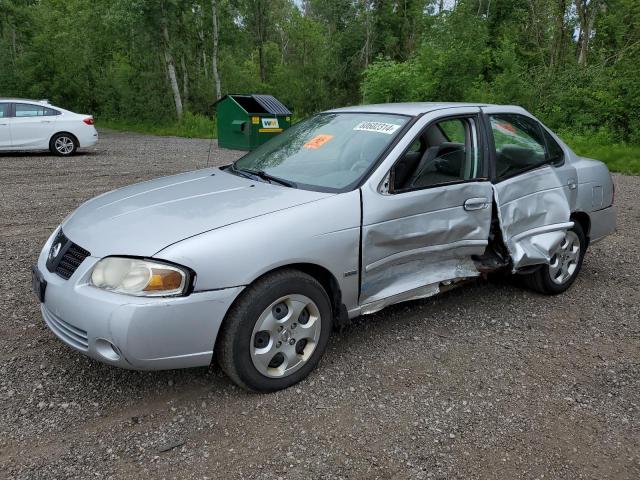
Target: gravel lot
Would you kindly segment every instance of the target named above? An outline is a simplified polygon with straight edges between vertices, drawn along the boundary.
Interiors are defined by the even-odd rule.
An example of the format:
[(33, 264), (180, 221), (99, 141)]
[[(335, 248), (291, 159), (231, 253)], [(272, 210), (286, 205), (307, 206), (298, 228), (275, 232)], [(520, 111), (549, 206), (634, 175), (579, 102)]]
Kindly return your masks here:
[[(66, 347), (45, 327), (30, 288), (30, 267), (50, 232), (81, 202), (104, 191), (146, 179), (205, 166), (209, 141), (103, 132), (97, 148), (67, 160), (45, 155), (0, 154), (0, 478), (273, 478), (464, 478), (639, 479), (640, 467), (640, 177), (616, 176), (616, 200), (620, 209), (618, 234), (589, 249), (580, 277), (570, 291), (558, 297), (545, 297), (502, 282), (474, 284), (434, 298), (399, 305), (353, 322), (345, 331), (334, 335), (322, 363), (307, 380), (289, 390), (268, 395), (247, 394), (233, 386), (216, 367), (166, 372), (131, 372), (99, 364)], [(210, 164), (225, 164), (238, 156), (237, 152), (219, 150), (213, 145)]]

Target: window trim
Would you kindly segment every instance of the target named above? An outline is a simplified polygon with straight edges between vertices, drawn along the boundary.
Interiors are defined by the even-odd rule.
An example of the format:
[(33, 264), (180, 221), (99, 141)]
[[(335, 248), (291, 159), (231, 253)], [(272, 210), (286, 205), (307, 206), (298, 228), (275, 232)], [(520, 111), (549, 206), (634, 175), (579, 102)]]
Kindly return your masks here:
[(6, 119), (11, 118), (13, 117), (12, 112), (13, 111), (12, 104), (13, 106), (12, 102), (0, 102), (0, 104), (7, 105), (7, 109), (6, 111), (7, 115), (3, 117), (0, 117), (1, 118)]
[[(566, 155), (563, 148), (553, 139), (556, 144), (563, 153), (562, 162), (554, 163), (549, 162), (549, 151), (546, 136), (543, 131), (545, 128), (537, 119), (521, 113), (505, 112), (492, 112), (488, 113), (482, 112), (482, 116), (484, 117), (485, 129), (487, 133), (490, 146), (491, 177), (492, 183), (496, 184), (541, 168), (548, 167), (559, 167), (565, 164)], [(497, 152), (495, 144), (495, 139), (490, 117), (495, 116), (502, 116), (500, 115), (521, 117), (531, 122), (536, 126), (543, 141), (543, 147), (545, 154), (545, 163), (539, 165), (535, 165), (504, 177), (498, 179), (497, 168)]]
[(548, 141), (551, 140), (562, 153), (562, 156), (560, 160), (555, 162), (550, 162), (547, 164), (556, 167), (560, 167), (564, 165), (566, 160), (566, 155), (564, 150), (560, 144), (553, 137), (552, 132), (548, 129), (540, 122), (535, 121), (538, 124), (545, 142), (545, 154), (547, 157), (548, 162), (549, 160), (549, 150)]
[[(61, 112), (53, 108), (38, 104), (25, 102), (13, 102), (12, 105), (13, 107), (12, 112), (14, 118), (24, 118), (47, 117), (52, 117), (57, 116), (61, 114)], [(17, 105), (23, 105), (40, 108), (41, 108), (45, 114), (47, 109), (57, 112), (51, 115), (38, 115), (24, 116), (18, 117), (16, 113), (17, 109)]]
[[(434, 119), (426, 124), (411, 140), (408, 145), (397, 158), (387, 173), (383, 178), (389, 178), (389, 191), (384, 195), (397, 195), (429, 189), (455, 185), (466, 183), (489, 181), (490, 179), (487, 169), (488, 161), (487, 162), (486, 136), (485, 127), (481, 117), (482, 111), (473, 113), (445, 115)], [(403, 189), (396, 191), (393, 186), (393, 174), (394, 168), (398, 162), (402, 160), (416, 140), (421, 138), (427, 129), (441, 122), (456, 119), (466, 120), (473, 119), (476, 131), (477, 150), (480, 154), (479, 163), (477, 170), (477, 176), (472, 179), (464, 179), (444, 182), (426, 186)], [(442, 132), (444, 137), (448, 139), (448, 136)], [(386, 183), (384, 179), (382, 183)]]

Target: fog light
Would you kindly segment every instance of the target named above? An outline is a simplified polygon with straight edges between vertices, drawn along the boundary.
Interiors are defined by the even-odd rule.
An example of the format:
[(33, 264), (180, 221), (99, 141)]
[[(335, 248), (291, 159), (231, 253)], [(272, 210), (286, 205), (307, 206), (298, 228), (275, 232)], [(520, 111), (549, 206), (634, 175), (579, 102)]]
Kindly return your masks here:
[(117, 346), (116, 346), (107, 340), (103, 339), (96, 339), (95, 346), (97, 353), (106, 359), (112, 361), (118, 361), (121, 357), (121, 353)]

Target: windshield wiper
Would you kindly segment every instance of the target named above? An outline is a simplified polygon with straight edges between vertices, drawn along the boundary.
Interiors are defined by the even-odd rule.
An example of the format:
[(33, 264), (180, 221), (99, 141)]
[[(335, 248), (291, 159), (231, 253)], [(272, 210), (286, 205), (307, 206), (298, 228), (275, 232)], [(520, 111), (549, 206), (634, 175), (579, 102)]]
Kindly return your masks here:
[(254, 171), (252, 169), (251, 173), (261, 178), (270, 182), (280, 183), (281, 185), (293, 188), (297, 188), (297, 184), (293, 182), (274, 176), (262, 170), (258, 170)]
[(276, 183), (292, 188), (297, 188), (297, 184), (293, 182), (274, 176), (268, 173), (263, 170), (255, 170), (236, 167), (234, 163), (232, 167), (234, 171), (243, 174), (247, 177), (253, 176), (266, 181), (270, 183)]

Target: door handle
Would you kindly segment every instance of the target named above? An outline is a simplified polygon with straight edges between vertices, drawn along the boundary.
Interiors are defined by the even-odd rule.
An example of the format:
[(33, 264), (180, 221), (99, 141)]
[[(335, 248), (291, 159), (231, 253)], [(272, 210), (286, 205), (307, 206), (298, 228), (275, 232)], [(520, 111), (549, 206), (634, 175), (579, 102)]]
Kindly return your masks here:
[(577, 188), (577, 183), (575, 179), (572, 178), (567, 181), (567, 186), (572, 190)]
[(47, 120), (41, 120), (40, 123), (51, 123), (51, 121)]
[(464, 202), (463, 206), (466, 211), (471, 211), (484, 209), (489, 207), (490, 203), (488, 198), (484, 197), (477, 198), (472, 198), (468, 199)]

